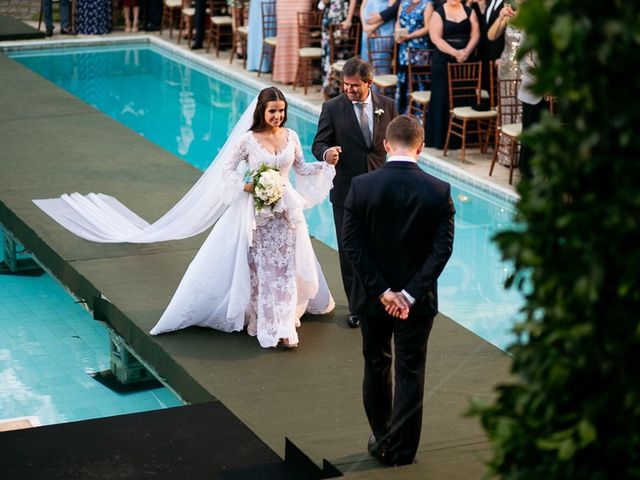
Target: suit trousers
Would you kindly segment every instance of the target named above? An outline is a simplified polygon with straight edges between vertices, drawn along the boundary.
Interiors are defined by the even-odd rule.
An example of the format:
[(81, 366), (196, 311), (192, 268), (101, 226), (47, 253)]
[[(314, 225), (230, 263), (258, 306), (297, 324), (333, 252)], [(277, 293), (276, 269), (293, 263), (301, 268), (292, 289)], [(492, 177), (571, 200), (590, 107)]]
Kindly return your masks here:
[[(377, 441), (388, 442), (391, 462), (397, 464), (411, 464), (415, 458), (421, 434), (427, 344), (434, 318), (414, 318), (402, 321), (386, 315), (379, 317), (365, 317), (361, 319), (361, 330), (363, 338), (363, 352), (365, 363), (363, 387), (363, 399), (366, 414), (373, 433)], [(395, 354), (395, 392), (392, 388), (392, 340)]]
[[(342, 234), (343, 228), (344, 206), (332, 205), (333, 209), (333, 213), (336, 232), (339, 257), (340, 267), (343, 284), (345, 290), (346, 298), (350, 299), (353, 280), (353, 270), (350, 262), (344, 252), (342, 245)], [(349, 309), (350, 313), (354, 313), (351, 305), (349, 305)]]

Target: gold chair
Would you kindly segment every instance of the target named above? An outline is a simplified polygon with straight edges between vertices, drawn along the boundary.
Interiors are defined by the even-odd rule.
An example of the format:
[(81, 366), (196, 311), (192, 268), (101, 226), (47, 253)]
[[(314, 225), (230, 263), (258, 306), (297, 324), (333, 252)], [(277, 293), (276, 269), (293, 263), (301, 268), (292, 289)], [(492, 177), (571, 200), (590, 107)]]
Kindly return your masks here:
[(273, 64), (277, 42), (277, 23), (275, 5), (275, 1), (262, 1), (261, 6), (262, 34), (263, 36), (261, 51), (260, 61), (257, 76), (259, 77), (262, 72), (262, 68), (265, 57)]
[(247, 56), (248, 28), (249, 0), (240, 2), (232, 8), (232, 50), (229, 63), (231, 64), (235, 58), (240, 58), (242, 55), (243, 63), (243, 67), (246, 68)]
[(464, 162), (467, 145), (467, 136), (477, 133), (478, 139), (477, 144), (484, 154), (487, 142), (482, 140), (482, 136), (488, 132), (494, 124), (497, 114), (496, 110), (491, 108), (487, 111), (476, 111), (468, 105), (479, 104), (481, 96), (481, 62), (471, 62), (467, 63), (448, 63), (448, 90), (450, 110), (450, 117), (443, 155), (446, 157), (452, 135), (461, 138), (461, 162)]
[(294, 90), (301, 80), (304, 87), (304, 93), (306, 96), (312, 72), (313, 62), (319, 62), (322, 56), (321, 41), (321, 25), (323, 16), (323, 12), (319, 11), (312, 11), (310, 12), (297, 12), (298, 28), (298, 59), (296, 73), (294, 79), (293, 88)]
[(168, 21), (169, 25), (169, 35), (171, 39), (172, 37), (173, 27), (175, 22), (174, 17), (174, 13), (177, 12), (179, 13), (182, 8), (182, 0), (163, 0), (163, 7), (162, 18), (161, 18), (159, 34), (162, 35), (164, 27)]
[(216, 57), (219, 57), (219, 52), (222, 47), (232, 47), (232, 19), (230, 10), (226, 0), (209, 0), (209, 4), (210, 20), (208, 30), (206, 50), (208, 54), (212, 41), (216, 49)]
[[(374, 73), (374, 78), (373, 83), (377, 88), (380, 94), (392, 97), (394, 96), (398, 81), (397, 74), (396, 65), (397, 47), (393, 36), (382, 36), (374, 34), (367, 37), (367, 44), (369, 55), (369, 61), (373, 67)], [(389, 89), (390, 93), (386, 93)]]
[(489, 176), (493, 174), (494, 167), (499, 155), (505, 155), (509, 161), (509, 184), (512, 184), (513, 174), (513, 170), (517, 163), (517, 156), (519, 148), (519, 139), (522, 132), (522, 104), (517, 97), (521, 81), (520, 79), (508, 79), (495, 82), (500, 86), (496, 89), (498, 98), (498, 111), (496, 133), (496, 143), (489, 172)]
[(340, 25), (332, 24), (329, 25), (329, 46), (330, 64), (329, 83), (336, 80), (340, 83), (341, 79), (342, 69), (348, 59), (358, 54), (360, 45), (360, 23), (355, 23), (347, 30), (340, 29)]
[(431, 85), (432, 77), (431, 73), (432, 49), (414, 49), (408, 48), (407, 57), (412, 60), (408, 65), (408, 86), (409, 96), (408, 113), (421, 119), (423, 125), (425, 124), (426, 114), (431, 97)]

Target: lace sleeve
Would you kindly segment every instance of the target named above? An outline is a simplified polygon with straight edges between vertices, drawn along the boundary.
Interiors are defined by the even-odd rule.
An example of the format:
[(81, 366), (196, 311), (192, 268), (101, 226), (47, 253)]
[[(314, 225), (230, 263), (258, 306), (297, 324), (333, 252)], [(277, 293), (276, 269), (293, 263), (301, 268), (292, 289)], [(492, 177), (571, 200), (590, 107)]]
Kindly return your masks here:
[(316, 162), (308, 163), (304, 161), (301, 145), (297, 135), (294, 131), (288, 130), (293, 137), (292, 140), (294, 143), (294, 165), (296, 190), (305, 199), (305, 207), (308, 208), (320, 203), (325, 199), (333, 185), (333, 179), (335, 175), (335, 167), (325, 162)]
[(297, 176), (301, 176), (318, 175), (322, 170), (333, 169), (335, 167), (324, 162), (311, 162), (309, 163), (305, 162), (300, 141), (296, 132), (292, 130), (289, 130), (289, 134), (291, 135), (294, 146), (294, 162), (293, 167)]
[(248, 168), (248, 159), (247, 136), (243, 135), (239, 140), (225, 160), (223, 175), (225, 182), (226, 197), (234, 197), (237, 192), (243, 191), (244, 185), (244, 175)]

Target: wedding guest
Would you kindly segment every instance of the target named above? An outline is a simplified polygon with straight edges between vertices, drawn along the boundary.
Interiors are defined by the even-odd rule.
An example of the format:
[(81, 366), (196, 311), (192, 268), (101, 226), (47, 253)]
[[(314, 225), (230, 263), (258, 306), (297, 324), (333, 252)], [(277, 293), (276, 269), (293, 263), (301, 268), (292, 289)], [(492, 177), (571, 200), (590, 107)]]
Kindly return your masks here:
[[(248, 21), (249, 31), (247, 41), (247, 61), (246, 68), (250, 71), (257, 71), (260, 66), (263, 46), (263, 41), (264, 37), (275, 36), (275, 31), (271, 32), (263, 32), (262, 5), (265, 3), (272, 6), (274, 14), (275, 12), (275, 1), (267, 2), (264, 0), (252, 0), (249, 5), (249, 12)], [(262, 71), (267, 72), (271, 70), (271, 64), (269, 58), (265, 57), (262, 66)]]
[[(449, 113), (448, 76), (447, 64), (451, 62), (464, 63), (471, 56), (479, 40), (479, 27), (477, 18), (472, 9), (462, 4), (461, 0), (448, 0), (442, 5), (436, 9), (430, 20), (430, 34), (431, 40), (435, 47), (432, 58), (432, 91), (425, 125), (426, 133), (426, 146), (443, 149), (445, 143), (449, 120)], [(450, 140), (450, 149), (460, 148), (457, 137)]]
[[(333, 85), (330, 84), (331, 74), (331, 57), (330, 55), (331, 43), (337, 39), (330, 38), (330, 25), (339, 25), (342, 32), (348, 32), (353, 23), (356, 4), (356, 0), (321, 0), (317, 7), (324, 11), (322, 26), (321, 40), (323, 75), (323, 90), (325, 94), (325, 98), (332, 98), (341, 92), (341, 86), (339, 82)], [(352, 51), (352, 55), (359, 53)]]
[(138, 4), (138, 0), (123, 0), (122, 6), (123, 10), (123, 14), (125, 23), (125, 33), (133, 32), (134, 33), (138, 31), (139, 16), (139, 12), (140, 8)]
[(477, 48), (477, 59), (482, 62), (482, 89), (488, 92), (490, 91), (490, 63), (494, 62), (500, 58), (505, 46), (505, 39), (503, 34), (498, 35), (491, 39), (488, 36), (488, 32), (491, 27), (498, 20), (503, 3), (503, 0), (468, 0), (466, 5), (473, 9), (478, 19), (480, 34), (480, 39)]
[(195, 50), (202, 49), (204, 41), (206, 31), (206, 23), (205, 21), (207, 4), (206, 0), (195, 0), (194, 24), (195, 34), (192, 45), (190, 46), (191, 50)]
[(160, 28), (161, 19), (162, 19), (163, 4), (162, 0), (144, 0), (143, 4), (144, 10), (144, 31), (158, 31)]
[[(375, 33), (378, 36), (390, 36), (393, 34), (394, 26), (392, 19), (385, 20), (370, 24), (364, 23), (361, 36), (361, 58), (366, 61), (369, 61), (368, 44), (368, 38)], [(363, 0), (360, 9), (360, 18), (366, 19), (373, 14), (380, 12), (388, 8), (392, 2), (391, 0)], [(378, 46), (379, 49), (384, 48), (383, 46)]]
[[(60, 22), (61, 34), (72, 34), (70, 22), (70, 4), (69, 0), (60, 0), (59, 4), (60, 14)], [(54, 30), (52, 11), (52, 0), (42, 0), (43, 13), (46, 36), (52, 37)]]
[(399, 7), (401, 3), (401, 0), (396, 0), (383, 10), (378, 12), (373, 12), (361, 23), (371, 25), (378, 23), (384, 23), (388, 21), (397, 19), (397, 14)]
[[(498, 80), (521, 80), (522, 76), (518, 58), (518, 53), (522, 35), (522, 30), (513, 27), (510, 23), (510, 20), (515, 17), (516, 12), (510, 5), (506, 4), (501, 9), (498, 17), (493, 23), (487, 32), (487, 36), (490, 40), (501, 37), (504, 38), (504, 48), (498, 63)], [(497, 160), (500, 165), (510, 166), (510, 157), (504, 152), (499, 149)]]
[(372, 433), (368, 443), (368, 452), (385, 465), (406, 465), (414, 461), (421, 434), (427, 343), (438, 307), (437, 280), (452, 253), (454, 234), (454, 211), (450, 185), (424, 172), (416, 163), (423, 149), (423, 126), (414, 118), (403, 114), (389, 123), (384, 143), (389, 159), (380, 169), (354, 178), (344, 206), (343, 248), (356, 273), (351, 303), (360, 315), (365, 367), (363, 386), (363, 402)]
[(296, 75), (298, 51), (298, 27), (297, 12), (311, 12), (311, 2), (308, 0), (276, 0), (276, 15), (278, 20), (277, 35), (277, 47), (275, 53), (273, 69), (273, 80), (285, 84), (293, 84)]
[(377, 169), (385, 163), (385, 153), (383, 143), (384, 133), (387, 125), (396, 115), (395, 103), (390, 99), (371, 90), (373, 78), (373, 66), (357, 56), (348, 60), (343, 68), (342, 75), (344, 93), (324, 103), (318, 123), (317, 132), (312, 145), (312, 152), (317, 160), (332, 163), (338, 162), (330, 198), (332, 204), (342, 279), (346, 295), (349, 300), (349, 314), (347, 322), (350, 327), (358, 328), (360, 320), (352, 308), (350, 295), (353, 281), (353, 274), (351, 266), (345, 255), (342, 245), (342, 230), (345, 201), (352, 177)]
[(398, 66), (397, 75), (398, 81), (396, 91), (396, 105), (399, 113), (405, 113), (408, 105), (409, 90), (408, 65), (416, 62), (416, 58), (409, 54), (409, 50), (428, 49), (429, 45), (428, 36), (429, 24), (433, 11), (433, 4), (431, 0), (402, 0), (398, 13), (398, 17), (395, 26), (395, 34), (398, 45)]

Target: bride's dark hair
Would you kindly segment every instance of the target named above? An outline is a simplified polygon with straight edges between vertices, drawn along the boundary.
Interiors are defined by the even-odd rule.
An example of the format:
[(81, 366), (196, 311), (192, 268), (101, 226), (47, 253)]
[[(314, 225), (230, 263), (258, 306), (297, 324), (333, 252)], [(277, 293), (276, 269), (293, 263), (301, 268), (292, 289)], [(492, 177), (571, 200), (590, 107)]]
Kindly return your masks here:
[(287, 120), (287, 112), (288, 104), (284, 95), (277, 87), (269, 87), (264, 89), (259, 93), (255, 110), (253, 116), (253, 122), (250, 128), (251, 131), (259, 132), (264, 130), (268, 127), (265, 121), (265, 113), (268, 103), (272, 101), (283, 101), (285, 104), (284, 118), (280, 126), (283, 128)]

